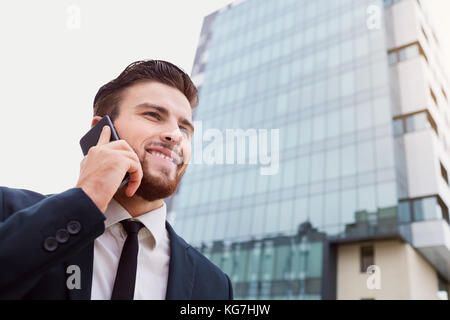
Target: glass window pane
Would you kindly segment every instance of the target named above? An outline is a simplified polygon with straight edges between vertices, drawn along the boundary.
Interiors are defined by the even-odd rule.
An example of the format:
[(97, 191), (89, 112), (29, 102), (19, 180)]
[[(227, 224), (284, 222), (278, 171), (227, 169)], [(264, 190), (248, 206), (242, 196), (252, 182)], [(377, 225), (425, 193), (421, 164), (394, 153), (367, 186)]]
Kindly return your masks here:
[(352, 40), (348, 40), (348, 41), (342, 43), (341, 46), (341, 64), (343, 64), (349, 62), (353, 59), (353, 42)]
[(341, 78), (341, 94), (342, 96), (346, 96), (354, 94), (355, 88), (354, 77), (354, 73), (353, 71), (342, 75)]
[(292, 223), (293, 219), (293, 211), (294, 201), (292, 200), (286, 200), (280, 203), (279, 215), (279, 218), (280, 222), (279, 231), (284, 232), (293, 232), (295, 231), (294, 227)]
[(270, 244), (266, 243), (264, 247), (262, 258), (262, 271), (261, 269), (262, 280), (265, 281), (272, 280), (274, 271), (274, 249), (272, 244)]
[(311, 196), (310, 211), (310, 219), (311, 223), (314, 228), (321, 228), (323, 225), (323, 198), (325, 198), (321, 195)]
[(265, 211), (266, 209), (266, 211), (265, 233), (273, 233), (277, 231), (278, 231), (279, 215), (279, 203), (277, 202), (273, 202), (266, 205)]
[(314, 105), (318, 105), (323, 104), (325, 100), (326, 86), (326, 81), (321, 81), (314, 86)]
[(341, 161), (341, 171), (343, 176), (356, 174), (356, 149), (354, 145), (350, 145), (350, 146), (345, 147), (342, 149), (341, 156), (342, 160)]
[(243, 191), (244, 187), (246, 184), (246, 182), (244, 178), (245, 176), (245, 172), (244, 172), (240, 171), (242, 172), (237, 172), (237, 173), (233, 175), (233, 182), (232, 197), (235, 198), (242, 196)]
[(340, 173), (340, 156), (339, 149), (335, 149), (331, 150), (326, 151), (326, 178), (329, 179), (334, 179), (339, 177)]
[(313, 141), (319, 141), (324, 139), (325, 137), (325, 117), (323, 116), (318, 116), (313, 118)]
[(233, 261), (231, 253), (227, 248), (223, 253), (222, 257), (221, 266), (222, 271), (228, 275), (231, 275), (233, 271)]
[(370, 68), (369, 66), (364, 66), (357, 69), (356, 70), (356, 87), (358, 92), (363, 91), (369, 89), (371, 85)]
[(296, 183), (296, 172), (298, 161), (297, 159), (292, 159), (288, 161), (283, 163), (282, 162), (280, 169), (283, 175), (283, 180), (282, 187), (285, 188), (294, 186)]
[(395, 182), (391, 182), (387, 183), (377, 184), (377, 196), (378, 208), (382, 208), (393, 207), (397, 204), (397, 195), (396, 186)]
[(293, 248), (292, 257), (292, 269), (291, 274), (293, 279), (297, 279), (304, 273), (305, 269), (305, 263), (303, 257), (303, 253), (301, 252), (301, 248), (302, 244), (300, 243), (296, 243)]
[(337, 99), (340, 95), (340, 77), (338, 76), (333, 76), (328, 79), (327, 94), (328, 101), (329, 100), (333, 100)]
[(390, 65), (392, 65), (396, 63), (397, 63), (397, 52), (392, 52), (388, 54), (388, 61)]
[(377, 167), (378, 169), (383, 168), (394, 167), (394, 153), (393, 140), (390, 136), (385, 138), (379, 138), (375, 141), (376, 159)]
[(234, 254), (235, 268), (233, 280), (236, 281), (244, 281), (246, 273), (247, 261), (249, 254), (249, 250), (237, 249), (236, 249)]
[(322, 260), (323, 254), (322, 243), (318, 242), (315, 242), (310, 244), (309, 248), (308, 257), (307, 262), (308, 260), (307, 267), (308, 265), (306, 276), (309, 278), (320, 278), (322, 274)]
[(267, 177), (269, 178), (262, 183), (265, 186), (264, 182), (268, 183), (271, 176), (270, 175), (262, 176), (258, 168), (251, 168), (253, 169), (249, 169), (245, 170), (245, 175), (246, 173), (245, 180), (246, 182), (242, 194), (243, 195), (245, 196), (253, 193), (256, 188), (255, 183), (260, 181), (260, 177)]
[(310, 171), (309, 167), (310, 169), (309, 157), (307, 156), (303, 157), (302, 157), (297, 160), (297, 181), (298, 185), (307, 184), (309, 180)]
[(253, 219), (252, 226), (252, 235), (258, 235), (262, 234), (264, 230), (265, 218), (265, 205), (258, 205), (251, 208), (253, 209), (253, 213), (252, 218)]
[(325, 200), (324, 221), (324, 225), (336, 225), (338, 224), (340, 220), (339, 213), (339, 194), (336, 192), (330, 192), (332, 193), (327, 193), (325, 196)]
[(256, 178), (256, 188), (249, 188), (246, 181), (246, 188), (244, 188), (244, 195), (245, 193), (246, 195), (245, 190), (253, 190), (257, 192), (255, 193), (260, 193), (265, 192), (268, 190), (269, 186), (269, 180), (271, 176), (269, 175), (258, 175)]
[(327, 125), (326, 129), (327, 137), (330, 138), (336, 137), (339, 135), (340, 131), (340, 126), (339, 111), (334, 111), (327, 114)]
[[(259, 280), (259, 271), (261, 264), (260, 259), (261, 261), (261, 250), (259, 246), (258, 246), (254, 248), (253, 248), (250, 253), (249, 255), (248, 268), (247, 272), (246, 281), (255, 281)], [(258, 242), (257, 245), (261, 245)]]
[(207, 215), (206, 225), (205, 232), (203, 239), (203, 241), (208, 242), (213, 240), (215, 231), (217, 214), (214, 214), (212, 213)]
[(356, 39), (355, 44), (355, 53), (357, 58), (365, 56), (369, 53), (369, 46), (368, 37), (365, 35), (363, 35)]
[(362, 130), (367, 129), (373, 126), (373, 119), (372, 110), (370, 102), (368, 102), (357, 106), (356, 110), (357, 112), (357, 128), (358, 130)]
[(355, 189), (352, 189), (348, 190), (343, 190), (341, 194), (341, 198), (342, 218), (342, 224), (346, 225), (347, 224), (351, 224), (355, 222), (356, 221), (355, 216), (356, 211), (357, 197), (356, 191)]
[(241, 210), (241, 215), (242, 215), (241, 219), (241, 224), (239, 228), (239, 236), (249, 236), (247, 235), (251, 234), (252, 218), (252, 211), (248, 210), (244, 209), (246, 210)]
[(227, 213), (222, 211), (223, 212), (218, 213), (216, 218), (216, 222), (214, 235), (215, 239), (222, 239), (225, 237), (225, 233), (227, 225), (228, 217)]
[(342, 132), (345, 133), (350, 133), (355, 131), (355, 122), (356, 124), (355, 115), (355, 108), (353, 107), (349, 107), (341, 110), (341, 118), (342, 126), (341, 124)]
[(374, 186), (368, 186), (366, 187), (361, 187), (358, 191), (358, 211), (376, 212), (376, 191)]
[(427, 114), (425, 112), (417, 114), (416, 114), (407, 118), (406, 119), (406, 132), (412, 132), (416, 131), (430, 128), (430, 126), (429, 122), (427, 118)]
[(390, 99), (387, 97), (382, 97), (372, 101), (374, 120), (373, 122), (374, 126), (386, 125), (391, 123), (392, 119), (391, 104)]
[(399, 222), (402, 223), (407, 223), (411, 221), (410, 206), (410, 205), (409, 201), (401, 201), (403, 202), (399, 202), (398, 206)]
[(295, 200), (295, 204), (293, 209), (294, 211), (293, 217), (294, 223), (293, 221), (293, 226), (297, 231), (299, 226), (303, 223), (307, 221), (309, 215), (308, 214), (308, 198), (300, 198)]
[(339, 46), (337, 45), (335, 45), (329, 48), (328, 57), (328, 66), (331, 67), (336, 67), (338, 64), (339, 66), (340, 59), (340, 55)]
[[(305, 85), (302, 89), (302, 91), (300, 103), (302, 109), (306, 109), (310, 107), (312, 104), (312, 86), (310, 85)], [(304, 66), (305, 68), (305, 65)]]
[(183, 233), (181, 233), (182, 237), (187, 241), (190, 241), (194, 225), (193, 222), (193, 217), (190, 217), (183, 220), (184, 227), (182, 230)]
[(241, 217), (241, 212), (238, 210), (234, 210), (228, 213), (227, 229), (226, 232), (226, 238), (234, 238), (238, 236), (239, 232), (239, 226), (242, 224), (240, 223)]
[(316, 153), (311, 156), (311, 180), (312, 182), (321, 181), (324, 179), (324, 168), (325, 170), (324, 163), (324, 153)]
[(358, 143), (357, 155), (358, 171), (360, 173), (369, 171), (373, 171), (375, 169), (374, 148), (371, 140), (368, 141), (360, 143)]
[(290, 278), (292, 254), (291, 249), (289, 245), (281, 245), (283, 246), (278, 246), (275, 248), (276, 252), (275, 267), (275, 271), (274, 280), (279, 280), (288, 279)]
[(222, 191), (220, 194), (220, 199), (222, 200), (231, 198), (232, 192), (232, 184), (233, 176), (229, 174), (222, 176), (222, 180), (223, 184)]
[(413, 45), (407, 47), (403, 49), (404, 51), (404, 55), (406, 59), (409, 59), (415, 57), (419, 55), (419, 48), (417, 44), (413, 44)]
[(299, 127), (299, 135), (298, 137), (299, 141), (299, 145), (302, 145), (311, 143), (311, 119), (306, 119), (308, 120), (302, 121), (300, 122)]
[(394, 136), (401, 135), (404, 133), (403, 130), (403, 120), (401, 119), (398, 119), (394, 120), (393, 131), (394, 129)]
[(413, 201), (413, 207), (414, 221), (423, 221), (424, 219), (424, 212), (423, 208), (422, 199), (418, 199)]
[(293, 147), (297, 145), (298, 133), (298, 127), (299, 127), (298, 123), (292, 123), (280, 129), (280, 139), (283, 144), (284, 144), (283, 149), (285, 149)]
[[(421, 199), (421, 206), (417, 207), (421, 208), (421, 212), (423, 220), (430, 220), (441, 219), (442, 217), (441, 211), (440, 208), (437, 203), (437, 199), (434, 197), (429, 197), (431, 198), (427, 198)], [(414, 203), (414, 209), (416, 210), (415, 205)]]

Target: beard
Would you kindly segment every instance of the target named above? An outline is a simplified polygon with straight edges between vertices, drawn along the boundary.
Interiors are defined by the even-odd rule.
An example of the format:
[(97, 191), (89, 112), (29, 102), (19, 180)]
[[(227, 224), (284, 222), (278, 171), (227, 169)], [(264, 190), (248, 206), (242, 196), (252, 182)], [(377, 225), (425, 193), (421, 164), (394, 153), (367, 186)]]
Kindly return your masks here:
[(142, 160), (140, 160), (141, 166), (143, 169), (143, 176), (140, 185), (135, 194), (140, 197), (148, 201), (153, 201), (166, 198), (174, 194), (177, 189), (178, 185), (186, 170), (187, 166), (185, 166), (183, 161), (180, 165), (177, 165), (175, 173), (175, 177), (172, 177), (172, 171), (165, 168), (160, 169), (160, 173), (156, 175), (151, 173), (149, 169), (148, 170), (149, 166), (146, 162), (145, 158)]

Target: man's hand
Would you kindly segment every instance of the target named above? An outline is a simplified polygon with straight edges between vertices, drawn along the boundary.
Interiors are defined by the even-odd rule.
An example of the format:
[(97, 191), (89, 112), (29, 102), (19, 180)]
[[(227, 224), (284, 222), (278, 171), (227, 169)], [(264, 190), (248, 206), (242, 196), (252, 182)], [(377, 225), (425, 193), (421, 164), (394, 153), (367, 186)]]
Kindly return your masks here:
[(125, 140), (121, 140), (110, 142), (111, 131), (109, 126), (104, 126), (96, 146), (90, 148), (88, 153), (83, 159), (80, 165), (80, 174), (76, 187), (80, 188), (90, 197), (100, 210), (104, 213), (109, 203), (119, 187), (126, 173), (129, 173), (130, 179), (126, 188), (125, 194), (130, 197), (134, 195), (140, 184), (143, 174), (141, 165), (138, 156)]

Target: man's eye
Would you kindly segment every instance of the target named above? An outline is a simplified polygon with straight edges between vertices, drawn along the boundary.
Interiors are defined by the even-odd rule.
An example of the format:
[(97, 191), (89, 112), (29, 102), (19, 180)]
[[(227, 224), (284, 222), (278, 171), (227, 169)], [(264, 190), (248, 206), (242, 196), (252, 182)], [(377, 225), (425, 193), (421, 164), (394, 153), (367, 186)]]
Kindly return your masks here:
[(188, 129), (184, 128), (180, 128), (181, 131), (184, 132), (187, 137), (191, 136), (190, 135), (190, 131)]
[(157, 119), (161, 119), (160, 115), (158, 113), (152, 112), (147, 112), (143, 114), (145, 115), (149, 115)]

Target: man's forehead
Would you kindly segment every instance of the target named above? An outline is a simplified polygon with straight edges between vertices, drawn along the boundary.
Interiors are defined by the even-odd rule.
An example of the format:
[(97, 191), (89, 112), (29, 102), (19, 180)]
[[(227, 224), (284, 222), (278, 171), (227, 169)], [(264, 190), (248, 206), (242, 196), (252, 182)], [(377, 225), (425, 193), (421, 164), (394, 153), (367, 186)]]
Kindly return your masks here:
[(184, 94), (179, 89), (160, 83), (147, 81), (145, 82), (137, 83), (124, 90), (122, 97), (122, 101), (126, 103), (127, 106), (135, 109), (143, 109), (158, 106), (162, 107), (168, 110), (169, 112), (185, 116), (185, 117), (192, 118), (192, 111), (190, 103)]

